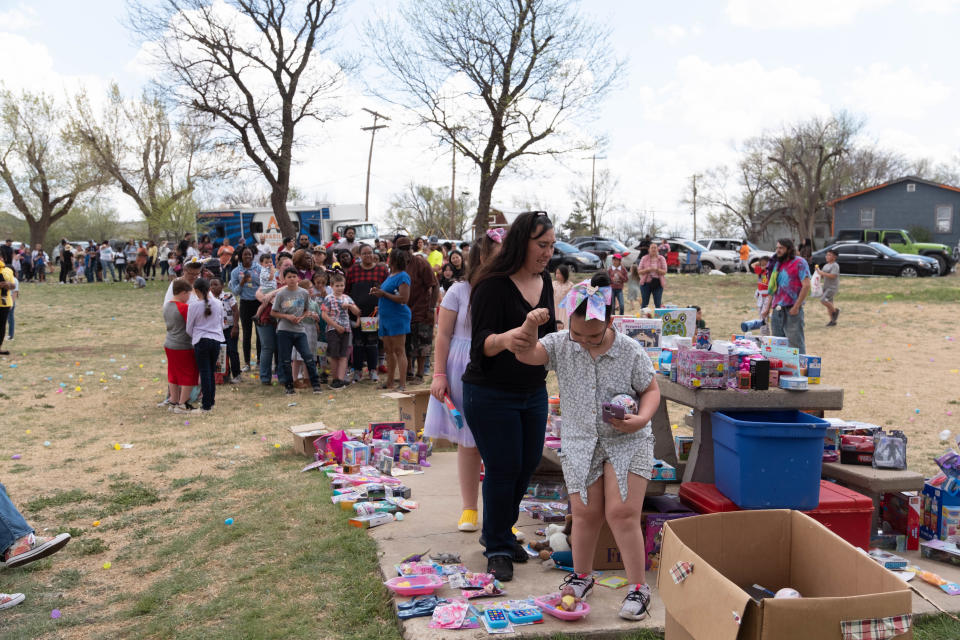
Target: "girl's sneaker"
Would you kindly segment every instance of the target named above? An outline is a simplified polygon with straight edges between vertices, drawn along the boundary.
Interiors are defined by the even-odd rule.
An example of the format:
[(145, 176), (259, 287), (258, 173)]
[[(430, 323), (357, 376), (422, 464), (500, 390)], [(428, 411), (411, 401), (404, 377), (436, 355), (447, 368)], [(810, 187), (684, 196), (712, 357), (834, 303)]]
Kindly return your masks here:
[(624, 599), (619, 612), (620, 617), (629, 620), (639, 621), (647, 617), (651, 598), (648, 587), (645, 585), (639, 589), (631, 591)]
[(585, 578), (580, 577), (574, 572), (570, 572), (566, 577), (560, 586), (560, 590), (563, 595), (573, 595), (577, 598), (583, 600), (589, 595), (594, 585), (594, 580), (592, 575)]
[(477, 531), (479, 527), (478, 522), (478, 514), (477, 510), (471, 509), (464, 509), (458, 522), (458, 531), (470, 532)]
[(10, 594), (0, 593), (0, 610), (6, 609), (22, 603), (24, 601), (25, 597), (23, 593), (16, 593)]
[(186, 414), (193, 413), (196, 408), (188, 403), (183, 404), (174, 406), (173, 412), (177, 414)]

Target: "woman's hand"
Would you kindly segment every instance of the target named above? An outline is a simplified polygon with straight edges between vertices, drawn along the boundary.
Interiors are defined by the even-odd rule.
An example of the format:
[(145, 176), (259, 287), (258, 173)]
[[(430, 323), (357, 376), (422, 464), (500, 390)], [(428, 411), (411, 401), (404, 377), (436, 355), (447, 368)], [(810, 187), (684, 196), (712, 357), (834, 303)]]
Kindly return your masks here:
[(384, 296), (384, 292), (377, 286), (374, 286), (369, 289), (369, 294), (377, 298), (380, 298)]
[(524, 324), (523, 325), (499, 335), (500, 345), (515, 354), (524, 352), (532, 348), (537, 343), (537, 336), (536, 332), (530, 333)]
[(432, 380), (430, 391), (431, 395), (439, 401), (444, 402), (444, 395), (449, 394), (449, 390), (446, 375), (439, 375), (435, 374)]

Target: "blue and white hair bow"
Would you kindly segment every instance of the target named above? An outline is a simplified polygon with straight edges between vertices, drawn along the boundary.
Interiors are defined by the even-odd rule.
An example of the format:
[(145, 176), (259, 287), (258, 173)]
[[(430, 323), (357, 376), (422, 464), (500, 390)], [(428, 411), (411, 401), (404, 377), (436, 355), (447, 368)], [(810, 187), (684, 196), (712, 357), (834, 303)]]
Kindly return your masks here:
[(608, 286), (599, 287), (591, 286), (587, 279), (572, 288), (559, 306), (571, 314), (581, 305), (583, 301), (587, 299), (586, 320), (596, 319), (606, 321), (606, 307), (612, 303), (612, 288)]

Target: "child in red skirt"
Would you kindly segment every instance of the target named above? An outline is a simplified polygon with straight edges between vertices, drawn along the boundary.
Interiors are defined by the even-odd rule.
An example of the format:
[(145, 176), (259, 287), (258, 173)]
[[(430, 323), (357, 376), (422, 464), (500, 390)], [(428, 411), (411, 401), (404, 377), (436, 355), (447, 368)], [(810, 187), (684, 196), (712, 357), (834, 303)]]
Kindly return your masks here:
[(191, 338), (186, 332), (187, 302), (193, 289), (192, 285), (182, 278), (177, 278), (173, 283), (173, 299), (164, 306), (163, 315), (167, 331), (166, 339), (164, 343), (168, 367), (168, 378), (170, 410), (176, 413), (190, 413), (195, 408), (188, 404), (193, 387), (198, 384), (199, 374), (196, 362)]

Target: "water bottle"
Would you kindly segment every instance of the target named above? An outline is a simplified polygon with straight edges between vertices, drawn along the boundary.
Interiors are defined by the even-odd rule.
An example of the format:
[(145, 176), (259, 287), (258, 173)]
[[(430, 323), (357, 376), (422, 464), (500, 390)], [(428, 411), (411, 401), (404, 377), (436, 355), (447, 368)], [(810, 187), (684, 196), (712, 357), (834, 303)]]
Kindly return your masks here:
[(745, 321), (741, 323), (741, 330), (745, 333), (749, 331), (759, 329), (765, 325), (766, 321), (763, 319), (756, 319), (752, 320)]

